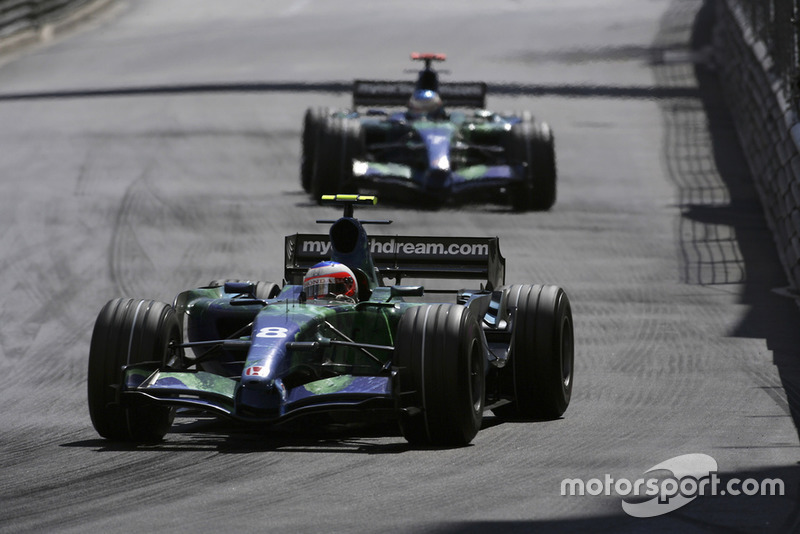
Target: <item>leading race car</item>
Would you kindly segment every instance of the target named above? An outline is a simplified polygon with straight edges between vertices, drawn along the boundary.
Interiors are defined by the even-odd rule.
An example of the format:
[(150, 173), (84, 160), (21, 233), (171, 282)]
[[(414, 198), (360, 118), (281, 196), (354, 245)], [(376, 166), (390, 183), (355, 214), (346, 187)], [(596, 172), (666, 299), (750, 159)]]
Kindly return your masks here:
[[(303, 418), (308, 422), (397, 421), (404, 437), (413, 444), (443, 446), (468, 444), (480, 429), (484, 410), (491, 409), (499, 416), (544, 419), (561, 417), (569, 404), (573, 385), (573, 328), (570, 301), (562, 288), (550, 285), (504, 285), (505, 265), (497, 238), (390, 236), (368, 238), (362, 224), (389, 221), (360, 221), (352, 216), (354, 204), (374, 204), (374, 197), (342, 195), (325, 198), (325, 203), (344, 204), (344, 216), (332, 222), (329, 234), (296, 234), (285, 237), (285, 286), (264, 282), (221, 281), (179, 293), (172, 304), (125, 298), (108, 301), (96, 319), (89, 352), (88, 401), (92, 423), (99, 434), (107, 439), (135, 442), (157, 442), (169, 431), (176, 409), (191, 409), (260, 428)], [(415, 285), (400, 285), (404, 277), (473, 279), (484, 281), (478, 288), (434, 291)], [(424, 302), (424, 297), (450, 294), (451, 302)]]
[(325, 194), (346, 190), (352, 192), (374, 192), (399, 201), (427, 202), (432, 204), (478, 202), (509, 203), (516, 210), (548, 210), (555, 204), (557, 175), (553, 132), (546, 123), (535, 121), (530, 113), (496, 113), (485, 109), (486, 84), (481, 82), (441, 83), (431, 63), (445, 60), (444, 54), (414, 54), (410, 57), (425, 62), (416, 82), (355, 80), (352, 109), (310, 108), (306, 111), (302, 133), (301, 186), (316, 199)]

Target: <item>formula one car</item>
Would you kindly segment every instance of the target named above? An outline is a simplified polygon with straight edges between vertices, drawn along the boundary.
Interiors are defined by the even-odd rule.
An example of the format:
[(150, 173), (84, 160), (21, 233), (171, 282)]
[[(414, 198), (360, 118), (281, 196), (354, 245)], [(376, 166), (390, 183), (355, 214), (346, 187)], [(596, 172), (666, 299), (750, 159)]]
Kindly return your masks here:
[[(509, 203), (516, 210), (549, 210), (555, 202), (557, 176), (553, 132), (546, 123), (534, 121), (529, 111), (518, 114), (492, 112), (485, 109), (486, 84), (481, 82), (440, 83), (432, 62), (445, 60), (444, 54), (415, 54), (410, 58), (425, 62), (416, 82), (355, 80), (353, 94), (353, 110), (339, 110), (319, 107), (309, 108), (305, 114), (302, 137), (301, 186), (315, 198), (338, 191), (375, 192), (395, 200), (434, 203), (462, 203), (471, 201)], [(405, 110), (377, 109), (373, 106), (407, 106)], [(450, 107), (463, 109), (449, 111)]]
[[(392, 236), (368, 237), (362, 225), (387, 221), (360, 221), (352, 216), (354, 204), (375, 204), (375, 197), (339, 195), (325, 198), (325, 203), (344, 205), (344, 216), (332, 222), (329, 234), (296, 234), (285, 237), (285, 286), (267, 282), (221, 281), (179, 293), (172, 304), (124, 298), (109, 301), (98, 315), (92, 335), (88, 371), (88, 402), (93, 425), (100, 435), (114, 441), (159, 442), (169, 430), (177, 408), (211, 414), (256, 427), (276, 426), (289, 421), (398, 422), (403, 436), (413, 444), (443, 446), (468, 444), (480, 429), (484, 410), (491, 409), (499, 416), (542, 420), (560, 417), (569, 405), (573, 384), (573, 326), (569, 297), (560, 287), (549, 285), (504, 285), (505, 265), (497, 238)], [(480, 288), (430, 291), (418, 285), (400, 285), (403, 278), (483, 279)], [(449, 295), (453, 302), (424, 302), (424, 295)], [(384, 278), (395, 279), (395, 284), (385, 285)]]

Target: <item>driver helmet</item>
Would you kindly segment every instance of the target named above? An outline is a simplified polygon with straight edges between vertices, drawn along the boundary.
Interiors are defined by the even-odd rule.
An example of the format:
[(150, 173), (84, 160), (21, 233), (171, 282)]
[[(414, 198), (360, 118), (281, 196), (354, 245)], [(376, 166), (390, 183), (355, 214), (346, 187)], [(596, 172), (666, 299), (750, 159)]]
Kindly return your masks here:
[(410, 113), (423, 114), (430, 114), (438, 112), (442, 109), (443, 105), (442, 101), (439, 95), (434, 91), (426, 89), (416, 89), (413, 93), (409, 100), (408, 106)]
[(355, 299), (358, 292), (356, 278), (352, 270), (345, 265), (337, 262), (325, 261), (312, 266), (307, 272), (303, 282), (303, 289), (307, 299), (327, 299), (348, 298)]

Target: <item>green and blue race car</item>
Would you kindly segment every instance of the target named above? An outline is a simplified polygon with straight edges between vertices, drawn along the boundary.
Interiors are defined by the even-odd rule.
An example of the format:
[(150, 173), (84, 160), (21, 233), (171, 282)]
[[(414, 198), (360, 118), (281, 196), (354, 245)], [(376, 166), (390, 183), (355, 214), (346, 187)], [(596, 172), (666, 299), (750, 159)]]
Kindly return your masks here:
[(520, 211), (550, 209), (556, 201), (557, 172), (553, 132), (547, 123), (534, 120), (530, 112), (493, 112), (485, 109), (486, 84), (481, 82), (440, 82), (431, 62), (445, 60), (443, 54), (412, 54), (412, 59), (426, 62), (416, 82), (359, 80), (354, 81), (352, 109), (308, 108), (304, 118), (302, 137), (301, 186), (316, 199), (325, 194), (341, 191), (376, 193), (393, 201), (440, 205), (445, 203), (488, 202), (507, 204)]
[[(111, 440), (149, 442), (161, 440), (170, 428), (177, 409), (212, 414), (261, 429), (295, 420), (396, 421), (406, 439), (413, 444), (443, 446), (469, 444), (480, 428), (485, 409), (500, 416), (540, 419), (560, 418), (569, 404), (573, 385), (574, 339), (570, 301), (562, 288), (550, 285), (505, 285), (505, 264), (497, 238), (397, 236), (367, 237), (363, 224), (389, 222), (356, 220), (353, 205), (375, 203), (375, 197), (341, 195), (326, 197), (323, 202), (344, 206), (344, 216), (332, 222), (329, 234), (296, 234), (285, 237), (284, 283), (224, 280), (179, 293), (172, 304), (125, 298), (108, 301), (96, 320), (91, 342), (88, 372), (88, 400), (92, 423), (100, 435)], [(477, 288), (452, 290), (401, 284), (406, 279), (480, 279)]]

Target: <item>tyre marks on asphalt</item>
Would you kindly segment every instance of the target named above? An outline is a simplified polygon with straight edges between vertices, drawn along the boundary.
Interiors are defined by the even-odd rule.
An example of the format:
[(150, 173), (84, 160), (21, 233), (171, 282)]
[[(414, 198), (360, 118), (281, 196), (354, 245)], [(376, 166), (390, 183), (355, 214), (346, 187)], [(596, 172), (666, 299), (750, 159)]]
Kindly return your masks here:
[[(151, 192), (144, 178), (146, 174), (131, 184), (125, 193), (114, 223), (109, 254), (109, 272), (113, 283), (120, 295), (136, 298), (135, 296), (146, 294), (142, 287), (142, 282), (159, 274), (138, 233), (142, 231), (144, 224), (149, 225), (150, 234), (154, 234), (159, 224), (163, 222), (162, 213), (149, 202), (157, 198)], [(130, 276), (130, 272), (136, 272), (137, 276)], [(155, 202), (156, 206), (162, 203)]]
[[(1, 500), (19, 530), (122, 530), (133, 523), (146, 529), (186, 530), (225, 522), (252, 528), (252, 515), (271, 524), (355, 530), (369, 529), (355, 519), (374, 520), (374, 509), (387, 511), (377, 520), (391, 529), (415, 520), (422, 522), (492, 514), (495, 519), (594, 516), (607, 500), (558, 497), (558, 483), (564, 476), (638, 475), (664, 452), (705, 450), (712, 431), (730, 445), (745, 417), (772, 417), (772, 412), (752, 414), (748, 404), (769, 391), (761, 364), (764, 343), (724, 337), (747, 306), (733, 306), (730, 286), (680, 284), (682, 271), (669, 218), (646, 205), (625, 205), (627, 194), (657, 197), (662, 193), (651, 181), (610, 203), (607, 198), (574, 199), (577, 185), (568, 175), (563, 197), (552, 213), (501, 215), (472, 208), (457, 211), (413, 212), (404, 208), (389, 216), (401, 223), (386, 230), (407, 233), (469, 235), (471, 232), (502, 235), (510, 281), (551, 282), (565, 285), (574, 304), (580, 358), (576, 358), (576, 396), (563, 421), (490, 425), (477, 436), (475, 446), (457, 450), (411, 451), (397, 447), (398, 436), (376, 441), (390, 446), (348, 447), (291, 442), (243, 446), (241, 438), (176, 432), (156, 447), (116, 448), (95, 439), (83, 406), (83, 384), (72, 384), (75, 374), (62, 382), (73, 387), (48, 389), (36, 406), (16, 404), (25, 409), (4, 430), (18, 440), (22, 452), (0, 461), (6, 484)], [(324, 230), (311, 222), (315, 216), (335, 217), (333, 209), (315, 207), (296, 191), (297, 136), (268, 144), (254, 136), (227, 141), (214, 130), (193, 137), (181, 123), (151, 142), (146, 135), (120, 136), (110, 146), (131, 146), (129, 172), (103, 190), (99, 216), (69, 227), (96, 246), (83, 248), (84, 241), (66, 239), (54, 244), (65, 248), (14, 266), (13, 281), (24, 279), (26, 267), (43, 260), (49, 265), (72, 257), (62, 251), (76, 248), (99, 265), (59, 267), (59, 277), (89, 266), (82, 275), (97, 278), (85, 288), (104, 302), (122, 289), (169, 302), (175, 290), (231, 274), (230, 267), (263, 268), (275, 274), (284, 233)], [(76, 191), (84, 193), (99, 187), (99, 151), (93, 151)], [(65, 356), (83, 370), (90, 325), (82, 329), (85, 338), (71, 341)], [(186, 107), (199, 117), (211, 115), (213, 106), (195, 101)], [(742, 360), (754, 365), (756, 379), (742, 382), (739, 370)], [(15, 397), (30, 396), (33, 379), (12, 388)], [(17, 295), (39, 301), (47, 292), (27, 287)], [(102, 302), (75, 315), (93, 320)], [(728, 391), (714, 399), (719, 383), (731, 375)], [(572, 112), (574, 103), (557, 102), (553, 112)], [(220, 515), (211, 523), (198, 524), (214, 508)], [(701, 128), (700, 122), (675, 121), (681, 128)], [(667, 157), (687, 157), (689, 146)], [(38, 413), (51, 408), (56, 415), (41, 418)], [(18, 492), (28, 499), (5, 500)], [(697, 7), (698, 2), (677, 2), (683, 6)], [(250, 131), (249, 121), (241, 121), (243, 131)]]
[[(283, 224), (280, 216), (268, 215), (276, 210), (283, 211), (287, 208), (278, 188), (270, 187), (271, 178), (297, 172), (296, 147), (289, 148), (285, 139), (272, 136), (211, 134), (178, 136), (161, 140), (163, 152), (156, 166), (149, 169), (130, 185), (120, 205), (115, 222), (109, 256), (109, 268), (114, 284), (121, 293), (137, 297), (154, 295), (169, 302), (177, 291), (204, 284), (213, 278), (242, 278), (260, 279), (269, 276), (280, 278), (283, 269), (272, 251), (283, 249)], [(272, 153), (278, 164), (242, 166), (239, 160), (267, 160)], [(254, 169), (264, 170), (264, 174), (237, 175), (231, 182), (225, 179), (240, 166), (250, 172)], [(228, 188), (229, 183), (239, 184), (236, 189)]]
[[(183, 462), (157, 451), (150, 453), (144, 450), (134, 455), (134, 450), (114, 452), (112, 448), (103, 451), (104, 446), (77, 445), (67, 450), (67, 455), (76, 461), (74, 467), (69, 463), (64, 463), (58, 473), (49, 480), (40, 479), (24, 484), (25, 476), (18, 477), (20, 482), (4, 500), (10, 513), (4, 519), (14, 524), (16, 529), (23, 531), (31, 530), (44, 531), (85, 528), (89, 519), (97, 515), (97, 509), (115, 510), (115, 517), (133, 509), (141, 513), (142, 506), (153, 507), (164, 501), (164, 496), (158, 492), (147, 492), (146, 487), (157, 487), (179, 477), (187, 477), (189, 481), (196, 464)], [(189, 485), (182, 488), (171, 484), (171, 499), (178, 499), (190, 495)], [(71, 498), (64, 498), (64, 484), (69, 480)], [(153, 470), (153, 454), (160, 454), (157, 463), (161, 469)], [(47, 518), (42, 518), (42, 508), (55, 512)], [(114, 530), (114, 525), (110, 524), (102, 528), (90, 528), (90, 530)], [(35, 494), (37, 506), (26, 506)], [(118, 460), (120, 454), (129, 456), (123, 463)], [(142, 477), (141, 472), (148, 472), (148, 477)], [(88, 461), (86, 455), (92, 455), (92, 461)]]

